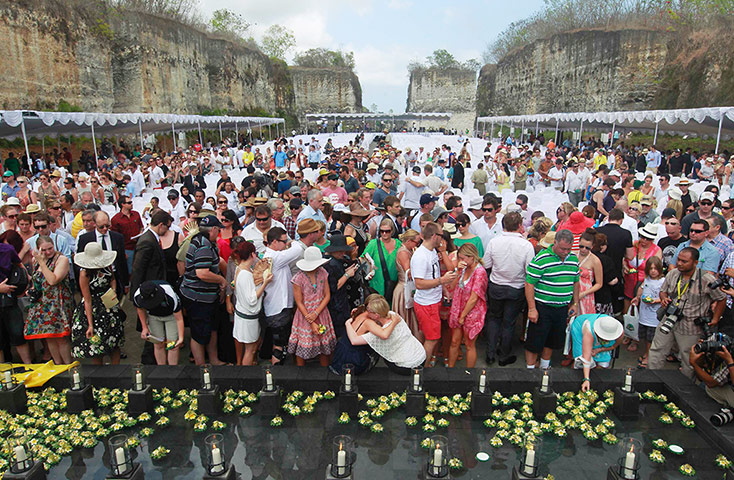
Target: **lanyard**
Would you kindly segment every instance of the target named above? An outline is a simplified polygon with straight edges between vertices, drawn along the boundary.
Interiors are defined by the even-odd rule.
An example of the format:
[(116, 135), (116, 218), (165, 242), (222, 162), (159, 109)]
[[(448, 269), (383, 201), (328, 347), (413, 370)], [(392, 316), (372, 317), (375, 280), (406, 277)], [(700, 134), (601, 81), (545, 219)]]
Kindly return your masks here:
[(678, 300), (685, 294), (689, 286), (692, 277), (687, 281), (682, 291), (681, 290), (681, 285), (682, 275), (677, 282), (677, 286)]

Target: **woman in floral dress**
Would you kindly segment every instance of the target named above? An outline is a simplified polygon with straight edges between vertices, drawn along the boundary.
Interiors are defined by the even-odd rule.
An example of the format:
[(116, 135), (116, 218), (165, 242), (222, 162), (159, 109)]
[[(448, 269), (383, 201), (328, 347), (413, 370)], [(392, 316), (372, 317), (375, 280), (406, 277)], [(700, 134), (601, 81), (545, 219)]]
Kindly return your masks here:
[(321, 366), (328, 366), (336, 346), (336, 338), (327, 306), (330, 299), (330, 292), (328, 288), (328, 273), (322, 267), (329, 259), (323, 259), (319, 247), (311, 246), (305, 250), (303, 259), (298, 261), (296, 265), (301, 270), (292, 279), (293, 291), (296, 308), (287, 352), (295, 355), (297, 366), (305, 366), (305, 361), (318, 356)]
[(94, 364), (102, 364), (104, 355), (110, 355), (112, 365), (120, 362), (120, 348), (124, 342), (123, 315), (115, 295), (116, 284), (111, 266), (116, 256), (116, 252), (103, 250), (97, 242), (88, 243), (83, 252), (75, 255), (75, 263), (81, 268), (79, 282), (82, 299), (75, 312), (72, 327), (72, 353), (75, 358), (91, 358)]
[(37, 249), (33, 254), (35, 266), (35, 270), (32, 276), (32, 295), (33, 300), (27, 311), (24, 335), (27, 340), (44, 339), (55, 364), (68, 364), (72, 363), (71, 348), (69, 340), (74, 302), (69, 281), (69, 272), (70, 264), (68, 258), (55, 250), (53, 240), (47, 236), (40, 236), (36, 243)]

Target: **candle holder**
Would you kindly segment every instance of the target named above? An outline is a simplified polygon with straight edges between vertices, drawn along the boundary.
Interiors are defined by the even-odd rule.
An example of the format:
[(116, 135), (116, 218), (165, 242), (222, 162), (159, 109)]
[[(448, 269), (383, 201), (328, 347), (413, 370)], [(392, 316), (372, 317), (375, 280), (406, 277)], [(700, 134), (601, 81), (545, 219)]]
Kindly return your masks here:
[(512, 476), (513, 480), (521, 480), (534, 479), (540, 477), (540, 459), (542, 443), (542, 437), (529, 434), (524, 438), (521, 460), (518, 466), (513, 467), (513, 471)]
[(430, 437), (430, 446), (427, 451), (428, 455), (426, 470), (426, 479), (444, 478), (448, 478), (449, 474), (448, 460), (450, 458), (448, 446), (448, 439), (443, 436), (438, 435)]
[(471, 395), (470, 413), (473, 418), (485, 418), (490, 416), (493, 410), (492, 401), (492, 393), (488, 383), (488, 377), (484, 368), (477, 376)]
[(132, 414), (139, 414), (145, 412), (153, 412), (154, 406), (152, 392), (152, 387), (146, 384), (145, 370), (142, 364), (137, 364), (132, 370), (132, 387), (128, 392), (128, 411)]
[(640, 460), (642, 453), (642, 444), (640, 440), (630, 437), (625, 437), (619, 444), (619, 454), (616, 465), (609, 466), (607, 480), (635, 480), (639, 479)]
[(533, 393), (533, 409), (536, 416), (543, 417), (550, 412), (554, 412), (557, 405), (557, 397), (552, 388), (552, 382), (551, 371), (547, 369), (542, 370), (542, 371), (538, 387), (534, 388)]
[(80, 413), (85, 410), (93, 409), (95, 405), (93, 395), (93, 390), (91, 385), (86, 385), (81, 365), (74, 365), (68, 371), (69, 375), (70, 387), (66, 392), (67, 410), (70, 413)]
[(352, 479), (352, 466), (354, 457), (353, 453), (354, 449), (354, 443), (351, 437), (344, 435), (334, 436), (332, 444), (332, 460), (327, 469), (326, 480), (341, 479)]
[(418, 366), (411, 369), (410, 380), (410, 384), (408, 392), (423, 392), (423, 375), (424, 371), (422, 366)]
[(406, 400), (405, 405), (407, 416), (422, 416), (425, 410), (425, 396), (423, 384), (423, 366), (419, 366), (411, 369), (410, 377), (410, 382), (406, 394)]
[(205, 480), (235, 480), (237, 475), (236, 471), (232, 465), (227, 466), (226, 456), (224, 449), (224, 439), (223, 435), (219, 433), (209, 435), (205, 439), (205, 448), (207, 453), (206, 464), (206, 473), (203, 478)]
[(353, 364), (345, 364), (342, 368), (342, 383), (339, 392), (339, 411), (348, 413), (351, 416), (355, 418), (359, 410), (358, 387), (355, 381), (355, 372)]
[(635, 390), (632, 381), (632, 372), (629, 368), (625, 373), (624, 379), (622, 387), (615, 387), (614, 390), (615, 395), (612, 407), (613, 412), (622, 420), (631, 420), (639, 418), (640, 395)]
[(134, 468), (131, 454), (127, 444), (128, 436), (124, 434), (118, 434), (109, 438), (108, 443), (109, 447), (110, 463), (112, 474), (112, 478), (126, 478), (133, 472)]
[(200, 391), (208, 391), (213, 390), (214, 386), (212, 381), (211, 370), (211, 364), (205, 364), (201, 366), (200, 371), (201, 388)]
[(27, 411), (27, 395), (25, 385), (19, 382), (13, 375), (12, 364), (7, 363), (0, 366), (0, 394), (0, 410), (4, 410), (13, 414), (25, 414)]
[(221, 413), (222, 407), (222, 401), (219, 386), (213, 383), (211, 364), (201, 365), (200, 372), (201, 387), (197, 394), (198, 408), (201, 413), (207, 415), (215, 415)]
[(32, 451), (25, 437), (12, 437), (7, 440), (6, 447), (9, 454), (8, 462), (9, 468), (3, 477), (4, 479), (19, 480), (46, 480), (46, 475), (42, 462), (34, 462)]
[(259, 400), (259, 410), (262, 415), (271, 417), (276, 415), (279, 413), (281, 406), (281, 390), (279, 386), (275, 384), (273, 372), (271, 365), (266, 365), (262, 367), (263, 382)]

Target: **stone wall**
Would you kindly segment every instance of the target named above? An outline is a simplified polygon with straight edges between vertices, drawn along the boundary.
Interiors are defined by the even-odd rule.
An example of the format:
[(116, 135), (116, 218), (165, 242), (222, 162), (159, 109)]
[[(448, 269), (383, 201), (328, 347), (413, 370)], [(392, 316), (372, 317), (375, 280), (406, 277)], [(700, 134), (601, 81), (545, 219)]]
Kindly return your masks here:
[[(408, 95), (406, 111), (411, 112), (448, 112), (454, 114), (448, 123), (448, 127), (460, 130), (472, 129), (475, 117), (476, 79), (476, 72), (457, 69), (448, 70), (426, 69), (420, 69), (411, 72), (408, 90)], [(422, 126), (444, 126), (446, 122), (424, 121)]]
[(120, 112), (151, 112), (196, 114), (213, 110), (291, 115), (308, 111), (361, 111), (361, 90), (358, 79), (352, 71), (290, 68), (281, 62), (274, 62), (260, 52), (171, 20), (137, 13), (109, 11), (93, 3), (79, 0), (14, 0), (0, 3), (0, 55), (6, 66), (5, 79), (0, 84), (0, 109), (56, 109), (61, 100), (87, 111)]

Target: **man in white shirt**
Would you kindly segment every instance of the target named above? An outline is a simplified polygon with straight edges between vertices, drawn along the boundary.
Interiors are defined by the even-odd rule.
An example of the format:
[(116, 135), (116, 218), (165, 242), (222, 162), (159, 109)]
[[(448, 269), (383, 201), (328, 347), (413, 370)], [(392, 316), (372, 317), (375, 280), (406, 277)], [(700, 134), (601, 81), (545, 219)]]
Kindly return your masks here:
[(247, 240), (253, 243), (258, 254), (262, 254), (266, 251), (265, 240), (265, 236), (271, 228), (278, 227), (285, 230), (285, 226), (280, 222), (272, 218), (272, 210), (266, 205), (261, 205), (255, 208), (255, 221), (243, 229), (241, 236)]
[(405, 193), (403, 199), (402, 203), (405, 208), (409, 210), (415, 210), (420, 208), (419, 200), (425, 189), (425, 185), (420, 177), (421, 170), (418, 166), (412, 167), (412, 176), (406, 177), (403, 183)]
[(149, 181), (151, 189), (162, 189), (162, 182), (165, 177), (165, 175), (160, 165), (160, 159), (152, 159), (149, 163)]
[(495, 237), (489, 242), (485, 259), (484, 267), (490, 270), (488, 289), (489, 298), (485, 336), (487, 340), (487, 362), (490, 366), (498, 356), (500, 367), (516, 362), (516, 356), (511, 354), (511, 343), (515, 328), (515, 319), (525, 306), (525, 278), (527, 265), (531, 262), (535, 254), (532, 244), (521, 234), (522, 218), (518, 212), (512, 212), (504, 216), (502, 222), (504, 230), (501, 235)]
[(173, 224), (177, 226), (186, 219), (186, 209), (180, 199), (178, 191), (172, 189), (167, 193), (167, 198), (171, 206), (168, 212), (173, 219)]
[(433, 196), (429, 194), (422, 194), (420, 200), (420, 209), (415, 213), (410, 224), (410, 228), (419, 232), (421, 232), (420, 223), (420, 217), (424, 214), (430, 214), (434, 208), (438, 199), (438, 197)]
[(439, 196), (443, 193), (449, 188), (448, 184), (433, 174), (433, 167), (430, 165), (424, 165), (424, 172), (426, 176), (423, 180), (424, 185), (428, 188), (433, 195)]
[(221, 171), (223, 158), (219, 152), (215, 147), (210, 155), (210, 158), (213, 172), (217, 172)]
[(404, 154), (402, 155), (406, 165), (410, 168), (417, 165), (416, 164), (416, 163), (418, 159), (416, 153), (412, 152), (411, 148), (407, 147)]
[(589, 171), (585, 168), (581, 169), (576, 161), (572, 161), (570, 169), (566, 173), (565, 190), (568, 194), (570, 203), (575, 207), (578, 207), (579, 203), (583, 200), (584, 193), (586, 185), (590, 177)]
[[(411, 258), (410, 265), (411, 272), (416, 284), (416, 290), (414, 296), (414, 310), (421, 330), (425, 335), (424, 347), (426, 354), (426, 367), (430, 362), (436, 346), (441, 337), (441, 320), (439, 316), (439, 309), (442, 298), (442, 285), (452, 283), (457, 277), (457, 273), (452, 270), (441, 276), (440, 271), (439, 256), (436, 251), (444, 240), (440, 235), (440, 228), (437, 223), (429, 222), (422, 231), (423, 243), (415, 252)], [(444, 249), (442, 255), (447, 255)]]
[(655, 192), (655, 196), (658, 204), (663, 206), (667, 205), (668, 199), (668, 194), (670, 187), (670, 175), (666, 173), (660, 175), (658, 179), (660, 184), (659, 188)]
[(560, 191), (563, 186), (563, 181), (564, 173), (562, 168), (563, 162), (560, 158), (556, 160), (554, 167), (550, 169), (548, 173), (548, 177), (550, 181), (550, 187)]
[(290, 264), (295, 261), (303, 255), (303, 249), (300, 243), (296, 242), (291, 243), (284, 228), (274, 227), (267, 232), (267, 245), (263, 257), (271, 262), (272, 279), (265, 289), (266, 294), (263, 300), (264, 322), (267, 328), (271, 329), (273, 346), (271, 363), (276, 364), (284, 361), (289, 338), (289, 331), (293, 316), (293, 295), (291, 283), (292, 276)]
[(499, 203), (495, 197), (487, 197), (482, 204), (483, 218), (472, 223), (470, 227), (470, 232), (480, 237), (485, 251), (483, 259), (484, 262), (488, 261), (489, 243), (492, 239), (498, 236), (502, 233), (502, 229), (501, 224), (497, 217), (499, 207)]

